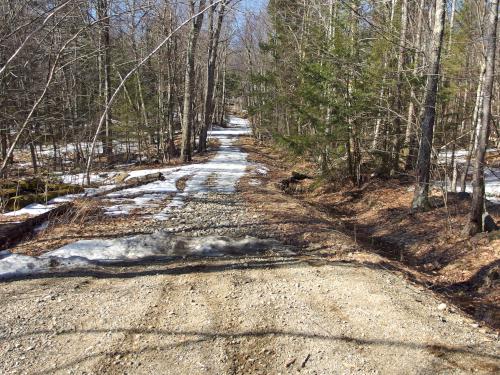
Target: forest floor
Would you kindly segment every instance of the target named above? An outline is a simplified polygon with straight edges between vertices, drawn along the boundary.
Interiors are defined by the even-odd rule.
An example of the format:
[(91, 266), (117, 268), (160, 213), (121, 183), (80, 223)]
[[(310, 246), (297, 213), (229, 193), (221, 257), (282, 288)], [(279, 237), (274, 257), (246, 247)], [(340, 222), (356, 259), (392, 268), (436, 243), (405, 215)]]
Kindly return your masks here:
[[(73, 221), (55, 223), (12, 252), (37, 255), (67, 245), (79, 255), (90, 242), (76, 241), (87, 237), (94, 248), (104, 244), (126, 250), (147, 250), (151, 256), (114, 263), (90, 263), (67, 269), (55, 266), (47, 272), (19, 275), (0, 284), (2, 319), (0, 323), (0, 373), (13, 374), (73, 373), (78, 374), (168, 373), (173, 374), (275, 374), (298, 373), (313, 374), (354, 373), (373, 374), (498, 373), (500, 366), (498, 333), (473, 319), (417, 278), (410, 279), (408, 275), (422, 272), (407, 265), (394, 257), (364, 243), (364, 239), (349, 232), (357, 216), (325, 209), (331, 202), (308, 195), (295, 196), (283, 193), (276, 183), (290, 174), (289, 166), (278, 153), (245, 139), (222, 150), (234, 161), (227, 163), (237, 170), (247, 158), (246, 174), (238, 175), (237, 190), (229, 192), (222, 190), (218, 176), (201, 174), (198, 169), (174, 182), (184, 204), (174, 207), (166, 218), (160, 221), (136, 212), (120, 217), (102, 215), (94, 201), (76, 202), (89, 210)], [(176, 199), (172, 196), (161, 203), (167, 207)], [(208, 188), (200, 193), (200, 180)]]
[[(413, 182), (404, 176), (400, 179), (373, 179), (360, 188), (332, 186), (325, 181), (305, 180), (292, 187), (288, 193), (305, 204), (324, 212), (329, 217), (337, 220), (337, 230), (353, 239), (365, 252), (382, 256), (387, 267), (403, 273), (409, 280), (441, 294), (441, 296), (475, 317), (478, 321), (500, 329), (500, 232), (481, 234), (471, 238), (461, 235), (469, 213), (470, 197), (448, 192), (445, 199), (441, 189), (436, 188), (431, 191), (431, 201), (433, 208), (427, 212), (410, 212), (413, 195)], [(282, 170), (274, 175), (275, 181), (288, 177), (291, 170), (313, 175), (312, 167), (309, 163), (295, 159), (273, 147), (265, 146), (249, 139), (243, 147), (252, 155), (251, 160), (262, 163), (270, 163), (282, 166)], [(488, 202), (488, 211), (496, 222), (500, 222), (500, 204)], [(496, 165), (497, 159), (491, 158), (492, 165)]]

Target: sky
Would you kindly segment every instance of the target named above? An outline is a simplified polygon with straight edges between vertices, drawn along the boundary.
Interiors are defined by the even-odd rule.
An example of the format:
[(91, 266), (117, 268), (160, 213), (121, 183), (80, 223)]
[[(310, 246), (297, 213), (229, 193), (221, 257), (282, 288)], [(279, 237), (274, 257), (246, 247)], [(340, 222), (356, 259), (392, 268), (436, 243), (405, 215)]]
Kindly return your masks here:
[(268, 0), (242, 0), (242, 8), (246, 10), (252, 10), (254, 11), (259, 10), (266, 6), (268, 2)]
[(248, 12), (257, 12), (260, 10), (265, 8), (268, 4), (268, 0), (242, 0), (236, 4), (238, 4), (237, 8), (238, 10), (236, 13), (236, 22), (240, 27), (244, 19), (244, 14)]

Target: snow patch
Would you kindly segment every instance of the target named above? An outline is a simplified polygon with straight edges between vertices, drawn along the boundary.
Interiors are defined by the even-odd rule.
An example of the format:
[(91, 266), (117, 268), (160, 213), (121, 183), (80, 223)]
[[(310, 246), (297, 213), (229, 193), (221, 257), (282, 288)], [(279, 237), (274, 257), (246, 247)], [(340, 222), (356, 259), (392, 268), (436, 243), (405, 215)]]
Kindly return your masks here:
[(167, 232), (160, 231), (150, 235), (140, 235), (129, 237), (113, 239), (106, 239), (82, 240), (65, 246), (37, 257), (15, 254), (5, 251), (0, 252), (0, 279), (3, 279), (56, 271), (62, 271), (80, 268), (87, 268), (100, 265), (118, 264), (125, 262), (137, 262), (144, 260), (197, 256), (218, 257), (226, 255), (250, 255), (272, 250), (288, 254), (294, 253), (275, 240), (247, 237), (239, 239), (212, 236), (192, 238), (188, 237), (173, 236)]
[(0, 255), (0, 279), (5, 279), (35, 274), (52, 270), (56, 268), (73, 268), (86, 265), (88, 263), (77, 259), (73, 259), (70, 261), (62, 259), (58, 261), (52, 258), (34, 257), (18, 254), (14, 254), (7, 251), (2, 251)]
[[(157, 181), (144, 185), (108, 194), (107, 199), (124, 199), (115, 205), (105, 208), (108, 215), (122, 215), (130, 213), (134, 209), (142, 207), (147, 202), (151, 208), (154, 201), (158, 205), (169, 195), (173, 196), (172, 201), (160, 212), (152, 216), (153, 219), (161, 221), (168, 220), (171, 210), (181, 208), (189, 197), (201, 198), (208, 193), (213, 192), (230, 194), (235, 192), (237, 183), (241, 177), (245, 175), (248, 164), (247, 159), (248, 155), (233, 145), (236, 137), (250, 134), (249, 121), (231, 116), (230, 121), (230, 127), (226, 128), (214, 127), (209, 134), (209, 137), (219, 139), (220, 147), (214, 158), (205, 163), (191, 164), (179, 167), (131, 171), (127, 179), (140, 177), (153, 173), (162, 173), (165, 178), (165, 181)], [(177, 190), (176, 184), (178, 179), (188, 177), (185, 188), (182, 192)], [(138, 200), (137, 197), (143, 197), (143, 200)], [(128, 196), (134, 198), (127, 201)]]
[(51, 206), (37, 203), (32, 203), (19, 210), (14, 211), (3, 214), (5, 216), (18, 216), (27, 215), (38, 216), (50, 211), (56, 207)]
[(57, 197), (47, 202), (47, 204), (35, 203), (30, 204), (21, 209), (2, 214), (2, 215), (7, 216), (20, 216), (25, 215), (36, 216), (41, 215), (50, 211), (58, 207), (61, 203), (70, 202), (78, 198), (86, 196), (89, 197), (111, 189), (117, 186), (115, 185), (108, 185), (98, 188), (93, 188), (85, 189), (85, 193), (75, 194), (70, 194)]
[(218, 256), (262, 251), (277, 244), (275, 241), (257, 239), (252, 237), (236, 240), (225, 237), (217, 237), (211, 236), (194, 238), (173, 236), (166, 232), (157, 232), (151, 235), (141, 235), (123, 238), (104, 240), (99, 239), (79, 241), (43, 255), (42, 258), (55, 257), (67, 259), (80, 258), (87, 261), (108, 262), (139, 260), (151, 257), (199, 256)]
[[(206, 194), (211, 192), (231, 194), (235, 192), (237, 183), (245, 174), (248, 165), (247, 154), (234, 146), (234, 142), (237, 137), (251, 134), (248, 120), (235, 117), (230, 117), (228, 128), (214, 127), (209, 133), (209, 137), (219, 139), (220, 147), (214, 158), (205, 163), (191, 164), (178, 167), (174, 167), (138, 170), (128, 172), (127, 180), (155, 173), (162, 173), (165, 178), (165, 181), (156, 181), (137, 187), (125, 189), (107, 194), (102, 200), (110, 202), (111, 206), (103, 205), (106, 215), (115, 216), (127, 215), (142, 208), (152, 208), (164, 205), (164, 200), (170, 196), (174, 196), (172, 200), (161, 212), (151, 217), (157, 220), (166, 220), (173, 209), (181, 208), (189, 197), (201, 198)], [(11, 212), (5, 215), (11, 216), (28, 215), (35, 216), (45, 213), (55, 208), (61, 203), (71, 201), (77, 198), (85, 196), (89, 197), (115, 188), (114, 179), (121, 171), (116, 172), (94, 173), (90, 176), (91, 182), (101, 187), (85, 189), (85, 193), (62, 196), (49, 201), (47, 205), (41, 204), (32, 204), (20, 210)], [(73, 175), (60, 175), (64, 183), (81, 184), (86, 180), (85, 173)], [(177, 180), (188, 177), (184, 191), (178, 191), (176, 186)], [(262, 166), (258, 168), (260, 174), (267, 174), (267, 168)]]
[[(484, 171), (485, 185), (485, 194), (487, 199), (497, 204), (500, 204), (500, 168), (492, 168), (486, 167)], [(468, 151), (466, 150), (455, 150), (455, 158), (459, 166), (465, 167), (467, 159)], [(438, 162), (443, 165), (451, 164), (453, 151), (441, 151), (438, 156)], [(471, 181), (466, 181), (466, 192), (472, 193), (473, 190)], [(437, 185), (449, 190), (448, 182), (444, 181), (438, 181)], [(472, 175), (474, 168), (474, 160), (471, 160), (471, 162), (468, 173)], [(488, 149), (487, 153), (497, 153), (500, 151), (496, 149)]]
[(263, 166), (260, 166), (255, 169), (255, 171), (256, 173), (264, 176), (268, 174), (269, 170), (267, 167)]

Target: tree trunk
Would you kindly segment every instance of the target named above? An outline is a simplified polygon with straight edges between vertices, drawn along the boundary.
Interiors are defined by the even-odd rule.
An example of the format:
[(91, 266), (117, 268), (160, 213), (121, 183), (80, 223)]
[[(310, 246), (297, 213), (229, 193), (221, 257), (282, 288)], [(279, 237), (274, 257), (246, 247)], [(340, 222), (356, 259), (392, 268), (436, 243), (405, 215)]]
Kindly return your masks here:
[(498, 14), (498, 8), (499, 4), (498, 0), (492, 0), (488, 6), (489, 6), (488, 28), (485, 40), (486, 48), (486, 66), (483, 91), (482, 110), (481, 126), (477, 135), (478, 140), (477, 145), (473, 177), (473, 196), (471, 206), (471, 211), (468, 224), (465, 229), (466, 233), (472, 235), (485, 230), (483, 223), (483, 219), (485, 211), (485, 191), (484, 170), (486, 151), (489, 135), (489, 125), (491, 117), (491, 109), (492, 95), (495, 71), (495, 67)]
[(1, 159), (3, 160), (7, 158), (8, 144), (8, 137), (9, 129), (6, 123), (4, 123), (0, 125), (0, 133), (1, 153)]
[(226, 0), (221, 3), (221, 7), (219, 10), (217, 22), (215, 28), (213, 25), (213, 15), (214, 9), (213, 7), (210, 13), (210, 26), (209, 41), (208, 54), (207, 73), (205, 90), (204, 105), (203, 118), (198, 147), (198, 151), (202, 152), (206, 151), (207, 145), (207, 135), (209, 127), (213, 121), (214, 105), (215, 72), (218, 53), (218, 49), (222, 25), (225, 13), (225, 9), (227, 1)]
[[(191, 21), (191, 28), (189, 32), (186, 59), (184, 90), (183, 115), (182, 122), (182, 133), (181, 156), (182, 160), (186, 162), (191, 161), (192, 157), (191, 139), (192, 137), (193, 119), (192, 110), (195, 75), (195, 53), (199, 34), (203, 21), (203, 13), (201, 13)], [(195, 0), (190, 0), (190, 5), (191, 15), (195, 14)], [(199, 7), (200, 11), (205, 5), (205, 0), (200, 0)]]
[(402, 140), (401, 137), (401, 119), (403, 115), (403, 100), (402, 96), (403, 76), (403, 70), (405, 67), (405, 56), (408, 14), (408, 0), (403, 0), (401, 7), (401, 29), (398, 53), (397, 72), (396, 97), (395, 109), (396, 115), (394, 120), (393, 137), (393, 145), (392, 162), (391, 175), (399, 171), (400, 153)]
[(38, 173), (38, 168), (36, 152), (35, 146), (33, 141), (32, 139), (29, 143), (30, 155), (31, 157), (33, 170), (35, 175)]
[(225, 114), (226, 102), (226, 80), (227, 64), (228, 52), (226, 47), (224, 50), (224, 56), (222, 70), (222, 86), (220, 111), (220, 115), (219, 124), (224, 127)]
[(436, 109), (436, 102), (439, 78), (441, 52), (442, 48), (444, 29), (446, 0), (436, 0), (434, 23), (429, 60), (428, 74), (425, 92), (424, 109), (421, 124), (421, 132), (422, 132), (418, 155), (415, 191), (411, 208), (420, 210), (429, 208), (428, 194), (429, 190), (430, 176), (431, 156)]
[[(102, 85), (102, 89), (101, 94), (104, 100), (104, 106), (106, 107), (110, 101), (111, 95), (111, 65), (110, 42), (110, 21), (109, 0), (99, 0), (98, 5), (98, 11), (99, 19), (101, 19), (100, 40), (100, 47), (99, 58), (101, 66), (102, 75), (101, 79)], [(113, 151), (112, 138), (111, 122), (112, 114), (110, 108), (106, 113), (104, 128), (105, 126), (105, 135), (103, 145), (103, 149), (104, 155), (111, 155)]]
[[(410, 97), (407, 118), (407, 125), (405, 135), (404, 147), (406, 153), (405, 168), (406, 172), (412, 170), (415, 166), (416, 131), (416, 122), (414, 121), (416, 118), (416, 111), (415, 104), (417, 101), (417, 96), (414, 84), (411, 84), (410, 91)], [(415, 43), (414, 47), (415, 51), (413, 54), (413, 75), (416, 77), (421, 75), (419, 72), (419, 56), (417, 52), (422, 48), (422, 32), (423, 16), (424, 0), (420, 0), (418, 7)]]
[(485, 67), (484, 62), (481, 67), (479, 80), (477, 89), (476, 94), (476, 98), (471, 125), (470, 132), (469, 146), (467, 154), (466, 161), (463, 172), (461, 178), (461, 192), (466, 192), (466, 182), (473, 154), (476, 149), (476, 143), (478, 124), (480, 120), (480, 112), (482, 99), (483, 87), (485, 75)]
[[(167, 48), (169, 59), (167, 66), (168, 79), (166, 108), (167, 116), (167, 131), (168, 135), (167, 142), (168, 143), (167, 148), (168, 159), (176, 155), (176, 151), (174, 138), (175, 134), (174, 123), (174, 88), (176, 76), (174, 58), (177, 52), (177, 43), (173, 40), (169, 40), (167, 44)], [(166, 36), (172, 32), (174, 28), (173, 22), (174, 22), (173, 12), (170, 8), (169, 13), (169, 29), (165, 31)]]
[[(384, 120), (385, 114), (379, 113), (376, 120), (374, 131), (374, 137), (371, 145), (372, 150), (376, 150), (379, 145), (380, 141), (380, 136), (383, 131), (382, 127)], [(385, 87), (386, 85), (386, 79), (388, 62), (389, 58), (387, 53), (384, 53), (382, 57), (383, 71), (382, 82), (379, 93), (379, 105), (382, 106), (384, 102), (384, 96), (386, 93)], [(388, 15), (386, 16), (389, 23), (389, 29), (392, 31), (394, 19), (394, 15), (395, 1), (391, 0), (391, 4)], [(385, 10), (386, 4), (382, 4), (382, 6)], [(384, 155), (384, 161), (387, 159)]]

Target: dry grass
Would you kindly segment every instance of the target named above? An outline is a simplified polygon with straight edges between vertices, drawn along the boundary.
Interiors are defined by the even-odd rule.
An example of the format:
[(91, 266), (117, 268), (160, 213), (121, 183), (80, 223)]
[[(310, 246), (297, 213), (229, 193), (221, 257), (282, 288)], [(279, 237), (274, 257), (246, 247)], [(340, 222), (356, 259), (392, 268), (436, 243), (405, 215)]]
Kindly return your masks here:
[(100, 204), (98, 200), (92, 199), (82, 199), (80, 200), (76, 200), (72, 209), (68, 211), (63, 215), (59, 216), (50, 223), (52, 225), (83, 225), (92, 222), (97, 221), (101, 221), (104, 216), (103, 211)]
[(178, 179), (175, 184), (176, 185), (176, 189), (181, 192), (184, 192), (187, 182), (191, 176), (189, 174), (188, 176), (184, 176)]
[[(103, 238), (112, 238), (144, 233), (149, 233), (153, 231), (153, 222), (143, 216), (149, 212), (141, 207), (129, 215), (121, 217), (111, 217), (104, 214), (102, 201), (97, 199), (86, 199), (84, 200), (75, 200), (73, 208), (64, 214), (54, 219), (49, 222), (47, 228), (33, 235), (33, 237), (15, 246), (12, 251), (29, 255), (39, 255), (76, 241), (84, 239)], [(158, 212), (161, 208), (156, 209)]]

